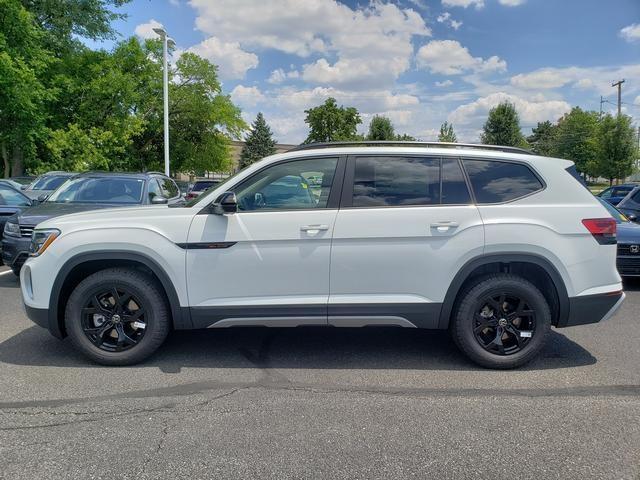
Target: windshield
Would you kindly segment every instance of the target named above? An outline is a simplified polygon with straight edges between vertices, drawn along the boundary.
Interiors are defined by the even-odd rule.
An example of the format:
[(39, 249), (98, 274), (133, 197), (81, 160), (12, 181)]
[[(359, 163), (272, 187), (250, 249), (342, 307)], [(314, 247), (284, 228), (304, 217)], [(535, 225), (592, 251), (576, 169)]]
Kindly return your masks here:
[(49, 198), (46, 202), (65, 203), (95, 203), (118, 204), (141, 204), (144, 184), (144, 179), (133, 178), (111, 177), (78, 177), (70, 180), (53, 194)]
[(43, 176), (36, 180), (30, 188), (30, 190), (55, 190), (66, 181), (70, 177), (66, 176)]
[(600, 202), (608, 211), (611, 215), (616, 221), (618, 223), (625, 223), (629, 222), (628, 218), (608, 202), (599, 198), (598, 199)]

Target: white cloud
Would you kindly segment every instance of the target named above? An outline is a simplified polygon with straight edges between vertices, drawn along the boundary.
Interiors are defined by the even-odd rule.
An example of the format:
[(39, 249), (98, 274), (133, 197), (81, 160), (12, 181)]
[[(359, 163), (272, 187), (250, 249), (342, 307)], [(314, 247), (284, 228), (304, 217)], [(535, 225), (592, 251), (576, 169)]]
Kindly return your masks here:
[(364, 88), (378, 87), (386, 82), (388, 87), (402, 73), (408, 70), (413, 52), (412, 37), (417, 36), (429, 36), (431, 32), (420, 15), (413, 9), (400, 7), (391, 3), (373, 2), (367, 7), (352, 8), (334, 0), (309, 0), (296, 2), (289, 0), (272, 0), (268, 2), (256, 2), (248, 0), (191, 0), (191, 5), (197, 12), (196, 25), (198, 29), (226, 41), (238, 41), (244, 50), (259, 49), (272, 49), (306, 58), (312, 54), (323, 54), (322, 58), (307, 65), (303, 74), (306, 81), (320, 84), (339, 82), (343, 84), (357, 82)]
[(486, 117), (490, 109), (502, 102), (508, 101), (514, 104), (519, 114), (522, 125), (533, 125), (540, 121), (549, 120), (555, 121), (565, 113), (569, 111), (571, 107), (567, 102), (558, 100), (545, 100), (539, 97), (535, 101), (522, 98), (518, 96), (502, 92), (498, 92), (479, 98), (473, 102), (457, 107), (448, 117), (448, 121), (462, 125), (477, 124), (483, 121)]
[(461, 7), (466, 8), (473, 5), (476, 9), (480, 9), (484, 7), (484, 0), (442, 0), (442, 5), (446, 7)]
[(458, 41), (450, 40), (436, 40), (430, 42), (419, 49), (416, 56), (418, 68), (428, 68), (431, 72), (449, 75), (458, 75), (469, 71), (478, 72), (506, 71), (506, 62), (495, 55), (485, 60), (480, 57), (473, 57), (469, 52), (467, 48), (462, 46)]
[(169, 3), (174, 6), (180, 6), (180, 0), (169, 0)]
[(571, 82), (573, 80), (569, 77), (567, 69), (545, 68), (528, 73), (517, 75), (511, 78), (510, 83), (515, 86), (526, 89), (552, 89), (561, 87)]
[(248, 70), (257, 67), (259, 62), (257, 55), (243, 50), (238, 42), (226, 42), (214, 37), (210, 37), (199, 44), (192, 46), (187, 50), (209, 60), (218, 66), (221, 78), (226, 79), (239, 79), (243, 78)]
[(498, 0), (501, 5), (512, 7), (517, 6), (524, 4), (526, 0)]
[(444, 80), (446, 81), (438, 82), (440, 81), (435, 82), (435, 85), (438, 87), (447, 87), (453, 85), (453, 82), (450, 80)]
[(258, 88), (254, 86), (248, 87), (241, 85), (237, 85), (231, 92), (231, 97), (233, 102), (246, 107), (255, 107), (259, 103), (264, 102), (266, 98), (262, 92)]
[(447, 24), (455, 30), (459, 30), (457, 29), (464, 23), (461, 21), (452, 20), (451, 15), (449, 12), (445, 12), (440, 15), (436, 19), (438, 23), (443, 23)]
[(640, 106), (640, 95), (638, 95), (635, 99), (633, 103), (635, 105), (636, 105)]
[(164, 26), (159, 22), (152, 18), (149, 22), (137, 25), (134, 30), (134, 34), (143, 39), (154, 39), (160, 37), (152, 29), (162, 27)]
[(299, 78), (300, 75), (298, 71), (293, 69), (287, 72), (286, 72), (281, 68), (272, 71), (266, 82), (273, 84), (278, 84), (282, 83), (288, 79), (294, 79)]
[(628, 42), (632, 42), (640, 40), (640, 24), (635, 23), (620, 29), (619, 35)]

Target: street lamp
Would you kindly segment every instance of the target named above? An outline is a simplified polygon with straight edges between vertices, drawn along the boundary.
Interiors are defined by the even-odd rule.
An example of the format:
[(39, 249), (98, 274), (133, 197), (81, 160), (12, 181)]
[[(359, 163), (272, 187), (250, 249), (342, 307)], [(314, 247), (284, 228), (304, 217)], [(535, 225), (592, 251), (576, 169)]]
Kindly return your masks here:
[(168, 47), (175, 47), (175, 41), (169, 37), (165, 29), (161, 27), (158, 28), (153, 28), (153, 31), (160, 36), (163, 41), (163, 89), (164, 111), (164, 153), (165, 175), (169, 176), (170, 172), (169, 155), (169, 124), (168, 107), (169, 109), (168, 100), (168, 69), (167, 65)]

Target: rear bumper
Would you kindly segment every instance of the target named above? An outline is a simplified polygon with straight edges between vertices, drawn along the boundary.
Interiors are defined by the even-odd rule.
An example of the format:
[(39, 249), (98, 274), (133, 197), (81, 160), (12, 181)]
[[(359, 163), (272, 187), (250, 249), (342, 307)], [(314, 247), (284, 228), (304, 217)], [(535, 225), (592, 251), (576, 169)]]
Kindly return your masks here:
[(558, 324), (558, 327), (564, 327), (595, 323), (606, 320), (615, 314), (622, 304), (625, 298), (625, 294), (621, 291), (607, 293), (574, 297), (569, 298), (569, 314), (564, 322)]
[(29, 256), (31, 240), (30, 238), (22, 237), (18, 237), (4, 236), (2, 240), (2, 260), (5, 265), (12, 267), (21, 267)]

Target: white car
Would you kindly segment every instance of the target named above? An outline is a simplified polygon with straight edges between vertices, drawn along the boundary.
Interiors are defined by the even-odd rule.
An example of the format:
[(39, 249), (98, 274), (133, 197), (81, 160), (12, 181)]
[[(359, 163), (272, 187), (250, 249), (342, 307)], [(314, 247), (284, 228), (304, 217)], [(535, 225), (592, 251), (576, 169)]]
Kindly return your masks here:
[(135, 364), (153, 354), (172, 329), (224, 328), (238, 326), (290, 327), (316, 325), (339, 327), (389, 326), (450, 330), (455, 343), (471, 360), (485, 367), (512, 368), (526, 363), (540, 351), (551, 326), (561, 327), (598, 322), (612, 315), (625, 298), (616, 266), (616, 221), (580, 182), (571, 161), (536, 156), (520, 149), (471, 145), (420, 144), (310, 145), (257, 162), (186, 206), (105, 210), (64, 216), (40, 223), (34, 232), (31, 256), (22, 270), (21, 287), (28, 316), (60, 339), (68, 335), (75, 346), (95, 362), (111, 365)]

